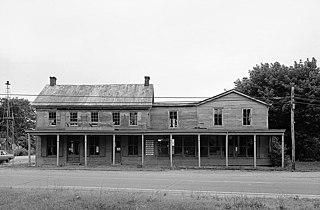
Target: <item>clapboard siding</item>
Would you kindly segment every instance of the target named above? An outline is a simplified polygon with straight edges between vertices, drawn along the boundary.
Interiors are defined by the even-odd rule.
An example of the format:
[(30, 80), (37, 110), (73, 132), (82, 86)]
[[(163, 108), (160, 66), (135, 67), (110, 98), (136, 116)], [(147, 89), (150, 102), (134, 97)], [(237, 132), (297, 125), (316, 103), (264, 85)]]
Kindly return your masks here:
[[(268, 128), (268, 107), (265, 105), (249, 99), (234, 93), (225, 96), (203, 104), (198, 107), (198, 117), (199, 123), (201, 127), (210, 128), (221, 128), (248, 129), (257, 129)], [(242, 109), (247, 108), (252, 109), (252, 121), (250, 126), (242, 126)], [(222, 108), (222, 117), (223, 119), (222, 126), (213, 126), (213, 108)]]
[(196, 107), (153, 107), (151, 111), (151, 128), (154, 129), (168, 129), (169, 127), (169, 112), (172, 111), (177, 111), (178, 113), (178, 128), (181, 129), (193, 129), (198, 126), (197, 125), (197, 114)]

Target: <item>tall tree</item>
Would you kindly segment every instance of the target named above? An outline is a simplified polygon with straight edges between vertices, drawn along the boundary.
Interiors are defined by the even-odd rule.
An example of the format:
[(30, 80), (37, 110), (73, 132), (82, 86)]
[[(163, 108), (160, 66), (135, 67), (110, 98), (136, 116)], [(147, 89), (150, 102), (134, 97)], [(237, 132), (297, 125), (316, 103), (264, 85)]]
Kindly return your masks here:
[(235, 89), (249, 95), (265, 101), (271, 104), (269, 115), (269, 124), (270, 128), (286, 128), (286, 143), (291, 146), (290, 121), (290, 103), (291, 87), (295, 86), (295, 99), (296, 103), (295, 116), (296, 146), (297, 159), (304, 160), (320, 160), (320, 70), (317, 66), (317, 60), (313, 57), (311, 61), (308, 59), (304, 62), (300, 61), (299, 63), (295, 62), (293, 66), (288, 67), (277, 62), (269, 64), (268, 63), (257, 65), (249, 72), (249, 78), (238, 79), (235, 83)]
[[(35, 127), (35, 119), (36, 117), (34, 109), (31, 106), (30, 102), (25, 99), (13, 98), (9, 100), (10, 112), (13, 113), (14, 123), (14, 136), (15, 144), (22, 147), (27, 148), (27, 140), (25, 130), (32, 129), (36, 128)], [(6, 137), (6, 132), (7, 128), (6, 119), (5, 120), (6, 115), (5, 110), (7, 110), (8, 102), (6, 98), (2, 98), (1, 100), (0, 98), (0, 120), (1, 118), (0, 134), (2, 137)], [(10, 138), (11, 136), (13, 134), (10, 134)], [(34, 143), (33, 146), (34, 148)]]

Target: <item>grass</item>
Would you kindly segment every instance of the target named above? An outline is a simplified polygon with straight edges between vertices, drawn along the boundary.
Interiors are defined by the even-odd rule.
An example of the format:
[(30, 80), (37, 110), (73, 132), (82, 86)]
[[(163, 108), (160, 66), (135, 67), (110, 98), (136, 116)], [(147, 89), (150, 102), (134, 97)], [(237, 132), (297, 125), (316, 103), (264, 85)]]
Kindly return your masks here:
[(20, 210), (41, 209), (47, 210), (62, 209), (75, 210), (88, 209), (92, 210), (105, 209), (189, 209), (320, 209), (320, 199), (301, 199), (297, 197), (293, 198), (286, 198), (282, 197), (276, 198), (254, 198), (243, 196), (218, 196), (206, 194), (198, 194), (185, 195), (169, 194), (162, 192), (147, 193), (139, 192), (114, 192), (102, 190), (93, 191), (66, 190), (57, 188), (53, 190), (49, 189), (27, 189), (5, 188), (0, 188), (0, 209)]

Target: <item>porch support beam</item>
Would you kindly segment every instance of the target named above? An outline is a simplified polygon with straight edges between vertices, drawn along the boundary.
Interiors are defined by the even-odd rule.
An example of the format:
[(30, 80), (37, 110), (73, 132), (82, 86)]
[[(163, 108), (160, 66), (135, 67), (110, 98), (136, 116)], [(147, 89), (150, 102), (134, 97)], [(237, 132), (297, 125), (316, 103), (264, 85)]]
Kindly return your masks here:
[(59, 155), (60, 157), (59, 152), (60, 145), (59, 147), (60, 141), (60, 136), (61, 135), (57, 134), (57, 153), (56, 151), (57, 156), (56, 163), (58, 167), (59, 165)]
[(284, 152), (285, 154), (284, 147), (284, 134), (283, 132), (281, 139), (281, 161), (282, 165), (281, 163), (282, 168), (284, 168), (284, 155), (285, 157)]
[(173, 147), (172, 149), (173, 145), (172, 146), (173, 141), (172, 134), (170, 134), (170, 140), (169, 144), (170, 150), (170, 167), (172, 170), (173, 166), (173, 155), (172, 157), (173, 153)]
[(142, 134), (142, 141), (141, 139), (142, 143), (141, 154), (142, 159), (141, 157), (141, 164), (143, 167), (144, 163), (144, 134)]
[(201, 167), (201, 160), (200, 147), (200, 139), (201, 137), (199, 133), (198, 135), (198, 167)]
[(228, 167), (228, 135), (229, 137), (228, 133), (226, 133), (225, 146), (225, 153), (226, 163), (226, 167)]
[(85, 149), (84, 147), (85, 155), (85, 167), (87, 167), (87, 135), (84, 135), (84, 145)]
[(28, 166), (31, 166), (31, 145), (30, 134), (29, 133), (27, 134), (28, 140)]
[(113, 134), (112, 150), (112, 165), (115, 165), (115, 145), (116, 147), (115, 143), (116, 137), (115, 139), (115, 134)]
[(253, 144), (254, 142), (253, 148), (254, 146), (254, 168), (258, 167), (257, 166), (257, 149), (256, 138), (256, 134), (254, 134), (254, 140)]

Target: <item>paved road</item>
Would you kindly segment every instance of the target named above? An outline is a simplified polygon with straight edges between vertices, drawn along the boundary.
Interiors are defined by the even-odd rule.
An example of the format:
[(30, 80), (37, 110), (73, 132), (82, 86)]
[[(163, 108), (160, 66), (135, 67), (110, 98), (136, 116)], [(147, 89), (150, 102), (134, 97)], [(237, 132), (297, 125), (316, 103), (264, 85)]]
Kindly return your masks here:
[(320, 198), (320, 172), (268, 172), (246, 171), (207, 171), (203, 170), (159, 171), (100, 171), (78, 170), (48, 170), (30, 169), (0, 168), (0, 187), (27, 188), (65, 188), (93, 190), (117, 190), (140, 191), (164, 191), (172, 193), (198, 193), (200, 192), (218, 194), (244, 194), (250, 196), (260, 196), (275, 197), (280, 195), (287, 196), (296, 196), (303, 197)]

